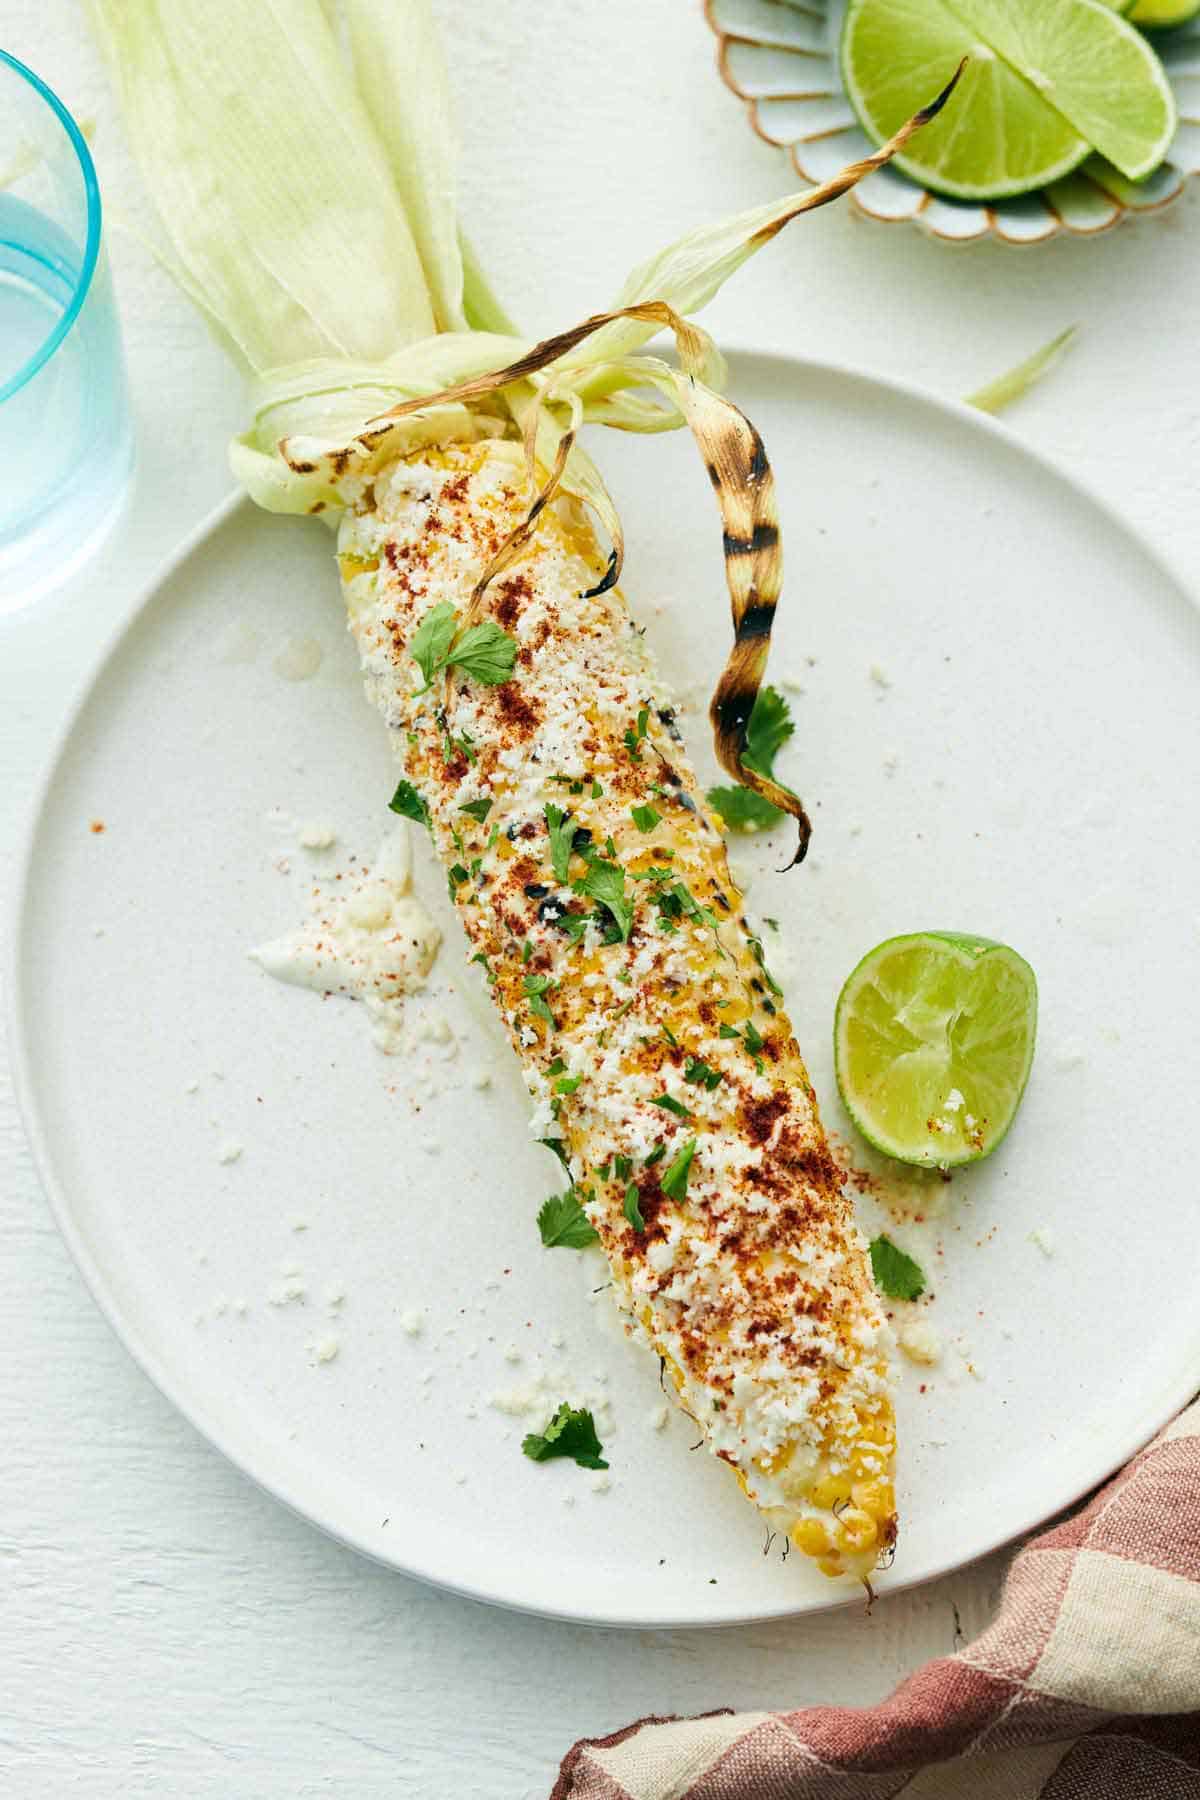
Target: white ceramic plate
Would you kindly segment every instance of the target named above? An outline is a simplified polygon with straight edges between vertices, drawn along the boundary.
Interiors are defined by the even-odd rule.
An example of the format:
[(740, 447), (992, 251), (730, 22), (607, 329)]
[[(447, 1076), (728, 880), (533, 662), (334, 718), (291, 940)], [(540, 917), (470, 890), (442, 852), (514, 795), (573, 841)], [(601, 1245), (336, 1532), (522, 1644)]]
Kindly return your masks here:
[[(382, 1058), (354, 1006), (274, 984), (246, 959), (246, 948), (298, 920), (312, 864), (271, 810), (337, 823), (341, 853), (373, 854), (395, 777), (380, 726), (361, 698), (324, 530), (230, 504), (199, 531), (145, 596), (95, 672), (49, 774), (29, 849), (13, 983), (18, 1071), (35, 1151), (59, 1221), (105, 1312), (146, 1371), (212, 1441), (265, 1487), (337, 1537), (406, 1572), (490, 1601), (582, 1620), (625, 1624), (712, 1623), (803, 1612), (853, 1597), (793, 1558), (763, 1557), (760, 1523), (678, 1413), (656, 1432), (657, 1369), (611, 1329), (597, 1256), (541, 1249), (533, 1217), (556, 1169), (526, 1134), (524, 1093), (468, 976), (439, 871), (418, 853), (417, 883), (449, 931), (424, 1016), (446, 1015), (461, 1046), (422, 1101), (412, 1065)], [(1122, 523), (988, 420), (897, 386), (811, 363), (751, 354), (734, 357), (733, 390), (762, 428), (778, 475), (789, 570), (772, 671), (801, 681), (789, 764), (817, 826), (808, 865), (780, 877), (781, 839), (738, 851), (755, 870), (751, 908), (781, 921), (772, 946), (830, 1123), (838, 1125), (828, 1039), (838, 985), (866, 948), (896, 931), (951, 925), (1011, 941), (1040, 974), (1039, 1057), (1016, 1129), (994, 1160), (947, 1189), (935, 1317), (962, 1349), (927, 1377), (906, 1368), (900, 1401), (902, 1537), (887, 1587), (916, 1582), (973, 1558), (1062, 1508), (1138, 1446), (1200, 1382), (1200, 1294), (1194, 1192), (1198, 842), (1189, 815), (1200, 781), (1198, 614), (1170, 574)], [(686, 727), (703, 766), (711, 766), (702, 702), (730, 638), (712, 494), (688, 440), (614, 439), (599, 446), (629, 528), (628, 581), (662, 660), (700, 704)], [(534, 1465), (519, 1452), (526, 1421), (493, 1410), (487, 1397), (528, 1381), (543, 1357), (613, 1394), (610, 1492), (570, 1464)], [(322, 647), (321, 669), (307, 682), (283, 680), (273, 664), (304, 638)], [(306, 1295), (283, 1307), (267, 1299), (291, 1266)], [(324, 1365), (306, 1345), (332, 1333), (341, 1351)], [(1058, 1246), (1048, 1259), (1028, 1235), (1047, 1224)], [(476, 1090), (468, 1072), (491, 1061), (493, 1088)], [(428, 1322), (410, 1337), (401, 1315), (419, 1306)]]

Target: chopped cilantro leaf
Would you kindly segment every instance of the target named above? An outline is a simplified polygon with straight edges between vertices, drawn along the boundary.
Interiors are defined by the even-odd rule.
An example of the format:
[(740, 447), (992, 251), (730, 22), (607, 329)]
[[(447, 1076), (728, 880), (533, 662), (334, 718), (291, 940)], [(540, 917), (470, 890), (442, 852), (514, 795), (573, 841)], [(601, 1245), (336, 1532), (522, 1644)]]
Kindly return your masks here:
[(456, 900), (458, 888), (469, 880), (468, 872), (462, 864), (457, 862), (450, 867), (448, 874), (448, 889), (451, 900)]
[(493, 621), (485, 621), (460, 632), (459, 615), (451, 602), (444, 601), (429, 609), (414, 632), (409, 651), (420, 669), (427, 689), (444, 669), (458, 667), (466, 674), (486, 685), (498, 685), (511, 677), (515, 663), (517, 647), (515, 640)]
[(593, 799), (598, 799), (602, 797), (604, 791), (601, 783), (597, 780), (593, 780), (592, 784), (591, 793)]
[(588, 913), (563, 912), (555, 922), (558, 928), (564, 931), (572, 941), (578, 943), (582, 938), (590, 921), (595, 915)]
[(639, 1206), (639, 1191), (636, 1183), (630, 1180), (625, 1191), (623, 1209), (624, 1217), (637, 1233), (645, 1232), (645, 1222)]
[(618, 1155), (613, 1158), (613, 1169), (617, 1179), (622, 1180), (628, 1179), (632, 1169), (632, 1162), (627, 1156)]
[(783, 990), (774, 979), (766, 965), (765, 956), (761, 940), (751, 935), (750, 942), (751, 949), (770, 990), (777, 996), (782, 997)]
[(671, 1029), (666, 1024), (662, 1024), (661, 1029), (669, 1044), (674, 1048), (678, 1048), (678, 1041)]
[(557, 1158), (565, 1170), (569, 1179), (571, 1174), (569, 1159), (563, 1141), (556, 1138), (546, 1138), (538, 1140), (542, 1145), (550, 1150)]
[(470, 960), (472, 964), (478, 963), (483, 966), (488, 984), (494, 984), (498, 978), (492, 969), (487, 954), (480, 952), (474, 955)]
[(554, 1087), (554, 1093), (558, 1095), (569, 1095), (574, 1094), (580, 1085), (583, 1078), (580, 1074), (570, 1076), (563, 1076), (556, 1080)]
[(764, 915), (764, 924), (775, 933), (779, 933), (780, 929), (779, 921), (772, 917)]
[(640, 805), (631, 808), (631, 816), (640, 832), (651, 832), (661, 821), (662, 815), (651, 805)]
[(637, 723), (637, 734), (639, 739), (645, 738), (648, 730), (649, 712), (647, 708), (643, 708), (638, 712)]
[(660, 1185), (663, 1193), (678, 1204), (685, 1197), (692, 1163), (698, 1140), (692, 1138), (683, 1147), (661, 1177)]
[(625, 871), (619, 866), (593, 857), (584, 876), (573, 884), (575, 891), (587, 895), (606, 907), (611, 914), (622, 941), (628, 941), (632, 929), (634, 905), (625, 895)]
[(646, 1156), (644, 1166), (648, 1168), (655, 1166), (662, 1158), (665, 1154), (666, 1147), (665, 1142), (661, 1142)]
[(718, 1034), (721, 1039), (739, 1039), (742, 1035), (740, 1031), (724, 1022), (721, 1022), (718, 1029)]
[(753, 790), (739, 786), (716, 786), (707, 791), (707, 801), (728, 830), (750, 832), (769, 829), (785, 816), (780, 809)]
[(488, 798), (482, 798), (459, 805), (459, 812), (467, 814), (482, 824), (485, 821), (492, 806), (492, 800)]
[[(774, 758), (795, 728), (788, 703), (776, 689), (767, 685), (759, 691), (747, 725), (746, 744), (742, 758), (743, 764), (758, 773), (774, 778)], [(749, 789), (738, 787), (721, 787), (708, 791), (708, 801), (728, 828), (750, 831), (768, 828), (784, 816), (780, 810)]]
[(711, 1092), (724, 1080), (722, 1073), (714, 1069), (701, 1059), (691, 1058), (686, 1066), (684, 1073), (686, 1082), (702, 1085)]
[(409, 648), (411, 656), (420, 669), (427, 686), (431, 685), (436, 674), (444, 665), (458, 625), (457, 611), (451, 602), (444, 601), (428, 609), (413, 635)]
[(392, 811), (428, 827), (430, 823), (430, 816), (427, 803), (408, 780), (401, 779), (388, 806)]
[(565, 884), (569, 878), (569, 867), (576, 828), (569, 813), (552, 804), (547, 804), (544, 811), (550, 842), (551, 859), (555, 876), (558, 881)]
[(873, 1278), (877, 1287), (889, 1298), (913, 1302), (923, 1293), (926, 1285), (924, 1273), (918, 1263), (895, 1245), (885, 1234), (873, 1239), (869, 1247)]
[(550, 1196), (543, 1204), (537, 1216), (537, 1223), (543, 1245), (547, 1247), (562, 1247), (582, 1249), (598, 1241), (598, 1234), (587, 1218), (574, 1190)]
[(748, 1049), (756, 1056), (764, 1047), (764, 1040), (751, 1019), (747, 1019), (744, 1028), (744, 1038)]
[(690, 1118), (689, 1109), (671, 1096), (665, 1093), (653, 1097), (652, 1103), (682, 1118)]
[(549, 1066), (547, 1073), (551, 1076), (559, 1075), (565, 1072), (566, 1066), (565, 1061), (560, 1056), (555, 1058)]
[(557, 1022), (548, 1002), (545, 997), (546, 992), (551, 986), (551, 978), (546, 975), (527, 976), (523, 980), (524, 993), (530, 1003), (530, 1010), (535, 1016), (545, 1019), (552, 1027), (556, 1027)]
[(540, 1434), (527, 1434), (522, 1443), (523, 1454), (538, 1462), (560, 1457), (572, 1458), (580, 1467), (597, 1470), (607, 1469), (610, 1465), (604, 1460), (592, 1413), (585, 1409), (574, 1409), (564, 1400)]

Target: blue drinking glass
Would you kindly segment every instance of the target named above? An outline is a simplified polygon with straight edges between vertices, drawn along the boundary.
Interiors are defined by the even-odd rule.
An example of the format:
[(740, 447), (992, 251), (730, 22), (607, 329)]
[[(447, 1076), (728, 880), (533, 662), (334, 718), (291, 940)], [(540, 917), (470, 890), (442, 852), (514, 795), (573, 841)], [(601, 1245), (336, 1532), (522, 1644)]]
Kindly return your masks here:
[(133, 441), (122, 347), (101, 230), (101, 202), (93, 160), (79, 128), (53, 92), (28, 68), (0, 50), (0, 611), (9, 611), (67, 578), (93, 550), (119, 508), (133, 468)]

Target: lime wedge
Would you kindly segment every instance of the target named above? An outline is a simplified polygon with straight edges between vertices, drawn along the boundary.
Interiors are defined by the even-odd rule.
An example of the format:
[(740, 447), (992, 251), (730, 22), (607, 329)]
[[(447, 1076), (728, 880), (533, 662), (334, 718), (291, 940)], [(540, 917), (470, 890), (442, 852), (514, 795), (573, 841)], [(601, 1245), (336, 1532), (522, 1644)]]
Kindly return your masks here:
[(848, 97), (866, 133), (881, 145), (948, 80), (963, 57), (969, 58), (952, 98), (935, 121), (923, 127), (894, 162), (922, 184), (951, 197), (976, 200), (1023, 194), (1062, 177), (1087, 158), (1089, 144), (1025, 79), (1003, 61), (943, 0), (852, 0), (846, 12), (840, 48), (841, 72)]
[(1134, 24), (1153, 28), (1165, 28), (1184, 23), (1200, 13), (1200, 0), (1133, 0), (1132, 6), (1124, 5), (1122, 9)]
[(1177, 115), (1171, 87), (1156, 53), (1140, 33), (1100, 0), (1055, 0), (1049, 5), (1021, 0), (951, 0), (952, 8), (1006, 62), (1021, 73), (1081, 136), (1131, 180), (1149, 175), (1164, 159), (1176, 130)]
[(969, 59), (955, 94), (943, 112), (915, 137), (895, 162), (921, 182), (954, 198), (993, 199), (1029, 192), (1072, 171), (1094, 147), (1133, 180), (1160, 164), (1176, 131), (1174, 99), (1161, 64), (1146, 40), (1102, 0), (1053, 0), (1049, 5), (1021, 0), (849, 0), (841, 40), (841, 70), (848, 98), (868, 135), (881, 143), (946, 80), (963, 57)]
[(958, 1166), (988, 1156), (1008, 1131), (1024, 1091), (1033, 1058), (1037, 1015), (1037, 985), (1031, 967), (1012, 949), (984, 938), (932, 931), (893, 938), (877, 946), (856, 967), (841, 990), (835, 1020), (835, 1067), (841, 1097), (857, 1129), (875, 1148), (905, 1163), (945, 1167)]

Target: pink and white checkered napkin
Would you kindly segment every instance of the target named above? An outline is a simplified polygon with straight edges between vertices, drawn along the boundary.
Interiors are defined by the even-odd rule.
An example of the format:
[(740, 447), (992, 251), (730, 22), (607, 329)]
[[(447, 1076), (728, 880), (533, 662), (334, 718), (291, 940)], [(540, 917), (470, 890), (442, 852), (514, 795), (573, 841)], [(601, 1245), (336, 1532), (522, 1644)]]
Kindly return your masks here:
[(1198, 1400), (1078, 1512), (1023, 1546), (1009, 1572), (998, 1617), (979, 1639), (954, 1656), (931, 1661), (875, 1708), (814, 1707), (788, 1713), (719, 1713), (697, 1719), (646, 1719), (602, 1739), (580, 1741), (567, 1755), (550, 1800), (903, 1800), (1200, 1800), (1200, 1406)]

